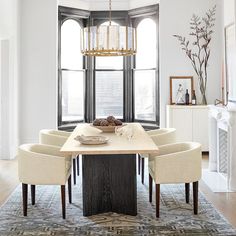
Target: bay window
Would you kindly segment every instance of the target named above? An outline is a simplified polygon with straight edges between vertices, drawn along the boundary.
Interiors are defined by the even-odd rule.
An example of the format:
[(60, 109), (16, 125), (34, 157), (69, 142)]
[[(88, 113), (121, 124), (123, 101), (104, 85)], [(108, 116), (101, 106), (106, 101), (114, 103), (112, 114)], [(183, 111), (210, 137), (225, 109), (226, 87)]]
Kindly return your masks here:
[(137, 29), (138, 37), (137, 45), (138, 51), (135, 56), (120, 57), (91, 57), (83, 56), (80, 51), (80, 29), (89, 25), (93, 25), (108, 24), (108, 15), (104, 12), (91, 12), (68, 8), (63, 7), (59, 7), (59, 70), (58, 124), (59, 128), (67, 127), (79, 122), (90, 122), (96, 118), (104, 118), (111, 115), (126, 122), (131, 122), (135, 121), (143, 123), (146, 127), (159, 125), (158, 70), (158, 53), (157, 49), (158, 41), (158, 5), (128, 11), (112, 12), (113, 20), (112, 24), (131, 25)]

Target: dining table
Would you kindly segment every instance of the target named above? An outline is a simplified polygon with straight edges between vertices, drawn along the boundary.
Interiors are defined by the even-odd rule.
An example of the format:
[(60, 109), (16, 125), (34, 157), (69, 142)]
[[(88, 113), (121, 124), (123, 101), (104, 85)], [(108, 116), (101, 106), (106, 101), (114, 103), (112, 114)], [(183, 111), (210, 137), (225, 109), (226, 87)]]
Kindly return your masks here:
[[(78, 155), (82, 155), (82, 186), (83, 208), (83, 216), (89, 216), (102, 213), (111, 212), (135, 216), (137, 213), (137, 189), (136, 158), (137, 154), (154, 154), (158, 155), (158, 148), (151, 138), (144, 129), (140, 123), (127, 123), (122, 128), (124, 131), (128, 129), (133, 134), (129, 137), (124, 133), (113, 132), (105, 133), (88, 123), (81, 123), (76, 127), (60, 150), (63, 154)], [(107, 143), (96, 145), (87, 145), (81, 143), (75, 138), (82, 135), (85, 136), (103, 136), (109, 139)]]

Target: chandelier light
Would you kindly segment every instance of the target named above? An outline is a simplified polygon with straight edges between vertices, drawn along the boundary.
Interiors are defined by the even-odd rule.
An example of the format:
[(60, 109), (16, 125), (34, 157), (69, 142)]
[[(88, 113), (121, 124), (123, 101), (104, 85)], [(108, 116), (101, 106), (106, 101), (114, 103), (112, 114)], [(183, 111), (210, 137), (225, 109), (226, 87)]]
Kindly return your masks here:
[(137, 34), (136, 29), (131, 27), (127, 26), (112, 25), (111, 14), (111, 0), (109, 0), (109, 25), (91, 26), (81, 29), (81, 51), (83, 55), (88, 56), (128, 56), (136, 54), (137, 40)]

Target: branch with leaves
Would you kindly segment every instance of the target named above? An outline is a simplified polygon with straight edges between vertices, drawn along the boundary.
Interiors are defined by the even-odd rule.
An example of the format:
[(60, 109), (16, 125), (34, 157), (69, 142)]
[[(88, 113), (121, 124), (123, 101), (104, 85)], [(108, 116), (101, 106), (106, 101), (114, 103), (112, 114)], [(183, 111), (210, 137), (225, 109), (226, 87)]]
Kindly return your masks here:
[(208, 77), (208, 69), (207, 71), (210, 56), (211, 52), (209, 45), (212, 40), (212, 36), (214, 32), (213, 29), (215, 25), (216, 7), (215, 5), (214, 7), (206, 12), (205, 17), (201, 18), (194, 14), (190, 21), (190, 27), (191, 31), (189, 35), (193, 38), (192, 42), (184, 37), (179, 35), (172, 35), (177, 38), (180, 43), (182, 49), (190, 60), (193, 67), (198, 77), (198, 81), (200, 90), (202, 95), (202, 104), (207, 104), (206, 93), (206, 89)]

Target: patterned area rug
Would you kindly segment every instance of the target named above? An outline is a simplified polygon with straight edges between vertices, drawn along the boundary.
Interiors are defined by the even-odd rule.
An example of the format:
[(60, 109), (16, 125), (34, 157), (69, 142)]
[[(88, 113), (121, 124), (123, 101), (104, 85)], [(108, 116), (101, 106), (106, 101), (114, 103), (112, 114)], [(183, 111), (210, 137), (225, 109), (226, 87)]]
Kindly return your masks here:
[(21, 186), (18, 186), (5, 205), (0, 208), (0, 236), (23, 235), (77, 235), (81, 236), (86, 235), (164, 235), (220, 235), (224, 236), (231, 235), (236, 235), (236, 231), (214, 208), (204, 197), (201, 193), (199, 197), (199, 215), (193, 215), (192, 206), (192, 200), (189, 205), (185, 203), (184, 185), (166, 185), (161, 186), (161, 202), (160, 219), (155, 219), (155, 205), (148, 202), (148, 190), (147, 186), (140, 183), (140, 178), (138, 178), (138, 213), (137, 217), (116, 214), (112, 213), (103, 214), (90, 217), (83, 217), (82, 212), (81, 178), (78, 178), (79, 185), (73, 186), (73, 204), (67, 204), (67, 219), (63, 220), (61, 216), (60, 186), (37, 186), (36, 195), (36, 206), (31, 206), (29, 198), (28, 213), (28, 217), (22, 217)]

